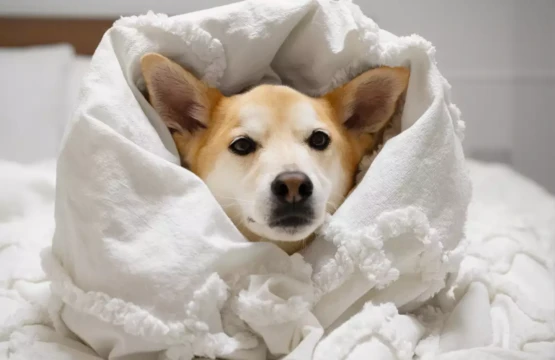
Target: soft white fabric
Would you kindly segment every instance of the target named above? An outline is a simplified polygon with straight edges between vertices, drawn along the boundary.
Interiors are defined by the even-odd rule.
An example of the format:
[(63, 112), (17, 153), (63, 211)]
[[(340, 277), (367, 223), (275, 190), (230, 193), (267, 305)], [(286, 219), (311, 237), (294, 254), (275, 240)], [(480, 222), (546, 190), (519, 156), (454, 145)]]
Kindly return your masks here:
[[(420, 37), (397, 38), (384, 32), (349, 2), (313, 1), (270, 2), (254, 1), (171, 18), (153, 15), (119, 20), (103, 39), (91, 62), (91, 70), (84, 80), (82, 99), (65, 141), (58, 163), (58, 191), (56, 197), (56, 230), (51, 251), (45, 251), (44, 266), (52, 281), (54, 322), (79, 336), (103, 357), (120, 358), (161, 351), (168, 358), (189, 358), (193, 355), (261, 359), (268, 353), (290, 359), (326, 356), (317, 346), (324, 332), (345, 331), (341, 325), (356, 313), (374, 310), (387, 323), (397, 318), (390, 310), (415, 308), (442, 289), (447, 272), (456, 268), (469, 196), (469, 186), (459, 137), (461, 128), (458, 111), (449, 101), (448, 85), (435, 66), (432, 46)], [(354, 192), (321, 230), (320, 235), (303, 254), (288, 256), (272, 244), (247, 242), (224, 214), (204, 184), (191, 173), (179, 166), (168, 132), (140, 93), (141, 81), (138, 64), (141, 54), (154, 50), (172, 57), (227, 94), (262, 81), (284, 82), (308, 93), (320, 95), (374, 65), (410, 66), (411, 75), (402, 122), (403, 132), (388, 142)], [(391, 324), (389, 341), (401, 344), (406, 334)], [(368, 301), (393, 303), (385, 308), (362, 307)], [(411, 344), (403, 347), (403, 354), (412, 352)]]
[[(460, 140), (462, 126), (457, 108), (449, 101), (449, 86), (436, 69), (432, 45), (417, 36), (399, 38), (382, 31), (355, 6), (345, 1), (253, 1), (170, 18), (153, 14), (119, 20), (103, 38), (91, 62), (91, 71), (85, 76), (80, 104), (61, 151), (57, 168), (56, 227), (51, 251), (45, 251), (44, 266), (52, 282), (54, 320), (60, 331), (69, 329), (104, 357), (123, 358), (161, 352), (167, 357), (189, 359), (192, 355), (227, 358), (264, 359), (266, 352), (291, 359), (326, 356), (317, 346), (324, 332), (347, 331), (341, 326), (351, 315), (371, 310), (387, 322), (397, 319), (390, 309), (412, 310), (443, 288), (446, 274), (457, 266), (470, 191)], [(412, 71), (402, 121), (403, 132), (389, 141), (355, 190), (321, 230), (319, 236), (304, 253), (289, 256), (272, 244), (247, 242), (232, 224), (199, 178), (180, 167), (170, 135), (141, 93), (140, 56), (151, 50), (169, 55), (227, 94), (262, 81), (283, 82), (308, 93), (320, 95), (374, 65), (409, 66)], [(418, 337), (391, 324), (389, 341), (403, 345), (403, 353), (410, 353), (414, 346), (403, 338)], [(367, 301), (392, 303), (384, 308), (362, 307)], [(382, 324), (364, 337), (380, 336)]]
[[(411, 358), (411, 350), (416, 343), (415, 359), (465, 360), (470, 359), (550, 359), (555, 350), (555, 334), (552, 315), (555, 311), (553, 300), (555, 271), (553, 267), (555, 236), (555, 199), (530, 181), (503, 166), (469, 162), (470, 175), (474, 189), (466, 229), (470, 243), (469, 255), (463, 259), (461, 270), (452, 276), (448, 287), (435, 298), (431, 306), (424, 306), (408, 315), (398, 315), (391, 304), (376, 306), (367, 304), (362, 311), (331, 333), (318, 347), (315, 358), (333, 359), (366, 360), (370, 352), (374, 359), (396, 359), (387, 343), (397, 328), (408, 342), (391, 340), (399, 350), (409, 351), (405, 358)], [(28, 166), (0, 163), (0, 206), (0, 359), (52, 359), (99, 360), (92, 350), (73, 338), (55, 331), (48, 314), (49, 286), (39, 264), (39, 251), (49, 245), (53, 230), (54, 164), (50, 162)], [(348, 353), (343, 358), (338, 352)]]
[(0, 97), (1, 101), (0, 112), (0, 159), (28, 163), (53, 158), (57, 155), (58, 148), (67, 119), (68, 97), (67, 93), (72, 61), (74, 56), (72, 47), (68, 45), (53, 45), (24, 48), (0, 48)]
[(79, 95), (80, 90), (83, 79), (86, 73), (88, 72), (91, 60), (91, 56), (80, 55), (76, 55), (72, 62), (68, 88), (68, 104), (67, 108), (68, 114), (68, 119), (72, 119), (71, 118), (78, 105)]
[(51, 294), (49, 284), (40, 265), (40, 250), (50, 245), (54, 229), (55, 167), (55, 159), (28, 165), (0, 161), (0, 359), (77, 359), (82, 360), (99, 359), (90, 348), (77, 341), (55, 331), (48, 314), (48, 305)]
[(470, 205), (466, 230), (469, 246), (457, 274), (451, 275), (447, 285), (434, 300), (435, 308), (420, 309), (420, 316), (425, 320), (429, 336), (419, 344), (416, 353), (427, 359), (554, 359), (555, 350), (555, 198), (529, 180), (501, 165), (488, 165), (470, 161), (469, 168), (472, 176), (473, 190), (473, 199)]

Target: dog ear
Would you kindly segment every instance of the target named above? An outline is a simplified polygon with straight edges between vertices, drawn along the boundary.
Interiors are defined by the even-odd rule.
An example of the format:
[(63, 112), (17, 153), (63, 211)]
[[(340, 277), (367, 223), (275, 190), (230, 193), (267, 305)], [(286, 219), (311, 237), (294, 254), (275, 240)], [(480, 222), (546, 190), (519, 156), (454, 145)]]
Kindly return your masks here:
[(205, 84), (178, 64), (157, 53), (147, 53), (141, 59), (141, 68), (146, 84), (152, 106), (159, 114), (169, 129), (182, 133), (186, 132), (192, 134), (207, 127), (212, 106), (221, 95), (217, 89), (208, 88)]
[(399, 99), (407, 89), (410, 72), (406, 67), (384, 67), (369, 70), (358, 76), (346, 84), (327, 95), (328, 100), (335, 110), (338, 118), (347, 129), (359, 133), (377, 133), (385, 126), (396, 110)]

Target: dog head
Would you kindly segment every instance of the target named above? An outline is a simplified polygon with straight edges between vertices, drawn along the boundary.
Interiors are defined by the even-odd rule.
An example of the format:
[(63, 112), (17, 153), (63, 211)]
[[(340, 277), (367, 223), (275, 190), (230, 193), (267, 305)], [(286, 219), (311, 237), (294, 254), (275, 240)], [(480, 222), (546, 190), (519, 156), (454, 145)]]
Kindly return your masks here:
[(272, 241), (289, 250), (307, 238), (323, 223), (326, 213), (332, 213), (341, 203), (354, 184), (355, 173), (362, 157), (374, 145), (375, 137), (395, 113), (399, 99), (406, 90), (409, 76), (409, 69), (382, 67), (369, 70), (345, 85), (320, 98), (312, 98), (285, 86), (269, 85), (258, 86), (242, 94), (226, 97), (216, 89), (210, 88), (179, 65), (160, 55), (151, 53), (142, 57), (141, 64), (151, 103), (171, 131), (183, 163), (205, 182), (225, 211), (247, 238), (252, 241)]

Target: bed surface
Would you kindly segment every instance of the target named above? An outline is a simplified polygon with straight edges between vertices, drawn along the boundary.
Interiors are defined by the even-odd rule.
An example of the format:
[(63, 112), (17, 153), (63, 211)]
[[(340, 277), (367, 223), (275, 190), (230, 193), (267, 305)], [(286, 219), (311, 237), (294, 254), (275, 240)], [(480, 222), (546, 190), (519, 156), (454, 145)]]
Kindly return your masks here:
[[(437, 334), (432, 334), (416, 348), (424, 354), (430, 346), (447, 351), (446, 359), (490, 358), (495, 359), (527, 359), (517, 351), (524, 350), (530, 354), (555, 353), (554, 339), (549, 337), (551, 324), (542, 320), (547, 313), (552, 312), (555, 301), (552, 266), (544, 260), (554, 258), (553, 247), (555, 236), (555, 199), (538, 186), (505, 166), (468, 161), (469, 169), (474, 189), (474, 196), (469, 209), (467, 236), (470, 243), (467, 257), (455, 277), (462, 278), (466, 288), (454, 291), (467, 291), (457, 303), (451, 295), (445, 293), (438, 296), (439, 308), (451, 309), (451, 317), (434, 312), (428, 321), (436, 322)], [(99, 359), (86, 347), (77, 341), (55, 332), (47, 314), (50, 289), (40, 264), (40, 250), (49, 245), (54, 230), (55, 162), (51, 160), (28, 165), (0, 162), (0, 267), (0, 359), (10, 354), (27, 360), (48, 352), (57, 358), (80, 359)], [(498, 254), (499, 246), (512, 249), (501, 258)], [(506, 347), (503, 351), (490, 346)], [(463, 336), (457, 333), (464, 328)], [(506, 356), (514, 352), (514, 357)], [(539, 355), (534, 359), (544, 359)]]

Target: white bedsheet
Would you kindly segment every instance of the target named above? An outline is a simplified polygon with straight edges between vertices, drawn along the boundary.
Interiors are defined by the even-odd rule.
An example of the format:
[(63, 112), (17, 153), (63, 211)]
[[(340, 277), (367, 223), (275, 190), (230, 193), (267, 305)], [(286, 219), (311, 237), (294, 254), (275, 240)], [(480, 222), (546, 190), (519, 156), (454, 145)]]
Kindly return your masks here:
[[(415, 316), (427, 329), (417, 344), (415, 358), (426, 359), (552, 359), (555, 352), (555, 336), (553, 325), (555, 290), (553, 266), (555, 235), (555, 198), (530, 181), (504, 166), (468, 161), (474, 192), (467, 225), (467, 236), (470, 242), (468, 254), (462, 262), (460, 271), (448, 283), (458, 285), (453, 289), (448, 287), (437, 296), (432, 304), (415, 311)], [(40, 250), (50, 244), (54, 223), (53, 210), (55, 164), (51, 161), (32, 165), (22, 165), (0, 162), (0, 359), (99, 359), (89, 348), (73, 338), (55, 332), (48, 318), (47, 301), (50, 289), (40, 265)], [(358, 359), (357, 354), (364, 354), (364, 343), (351, 353), (347, 359)]]
[[(429, 331), (432, 335), (420, 342), (417, 353), (427, 354), (426, 359), (555, 359), (555, 334), (554, 330), (555, 298), (554, 246), (555, 242), (555, 199), (533, 182), (504, 166), (468, 161), (473, 187), (473, 197), (469, 208), (466, 232), (469, 245), (459, 270), (447, 283), (447, 287), (436, 296), (434, 309), (420, 309), (429, 322), (436, 322)], [(427, 346), (431, 346), (435, 350), (428, 352)]]

